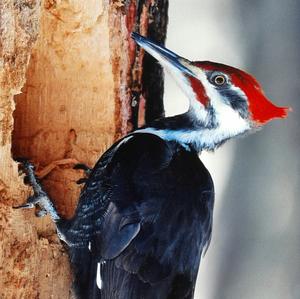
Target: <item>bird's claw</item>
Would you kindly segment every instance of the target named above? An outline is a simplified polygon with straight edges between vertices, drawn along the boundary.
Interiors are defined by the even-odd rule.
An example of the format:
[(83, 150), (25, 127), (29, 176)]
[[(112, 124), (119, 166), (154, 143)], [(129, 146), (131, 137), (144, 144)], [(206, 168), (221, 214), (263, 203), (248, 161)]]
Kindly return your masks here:
[(88, 179), (88, 178), (92, 171), (92, 168), (89, 168), (86, 164), (80, 163), (74, 165), (73, 169), (79, 169), (84, 170), (84, 172), (86, 176), (86, 178), (82, 178), (76, 181), (78, 182), (75, 183), (79, 184), (82, 184), (86, 182)]
[(26, 203), (18, 206), (12, 207), (15, 209), (28, 209), (33, 208), (36, 206), (34, 204), (30, 203)]
[(46, 215), (47, 215), (47, 211), (45, 209), (41, 208), (40, 207), (38, 200), (35, 200), (35, 203), (31, 202), (29, 202), (31, 197), (29, 197), (28, 200), (28, 202), (24, 204), (18, 206), (12, 207), (15, 209), (28, 209), (35, 208), (37, 204), (39, 206), (40, 210), (37, 210), (35, 214), (37, 218), (38, 217), (42, 217)]
[(18, 158), (15, 160), (19, 163), (18, 166), (18, 173), (20, 176), (24, 174), (25, 174), (24, 179), (24, 184), (28, 185), (30, 184), (28, 176), (28, 170), (31, 169), (34, 171), (34, 166), (27, 160), (29, 159), (23, 158)]
[(79, 184), (78, 185), (86, 183), (86, 181), (89, 179), (85, 178), (81, 178), (75, 182), (77, 183), (75, 184)]
[(40, 208), (36, 213), (36, 217), (42, 217), (49, 213), (54, 221), (56, 221), (60, 219), (53, 205), (51, 200), (47, 194), (43, 189), (34, 172), (34, 166), (28, 160), (24, 159), (18, 159), (17, 161), (21, 163), (20, 168), (25, 174), (24, 180), (33, 188), (34, 194), (31, 196), (29, 196), (26, 203), (16, 207), (14, 207), (15, 209), (26, 208), (33, 208), (37, 206)]
[(42, 210), (37, 210), (35, 214), (36, 214), (36, 217), (43, 217), (47, 215), (48, 214), (46, 210), (44, 209), (40, 209)]
[(73, 169), (80, 169), (84, 170), (88, 174), (90, 173), (92, 169), (87, 166), (86, 164), (82, 163), (78, 163), (74, 165)]

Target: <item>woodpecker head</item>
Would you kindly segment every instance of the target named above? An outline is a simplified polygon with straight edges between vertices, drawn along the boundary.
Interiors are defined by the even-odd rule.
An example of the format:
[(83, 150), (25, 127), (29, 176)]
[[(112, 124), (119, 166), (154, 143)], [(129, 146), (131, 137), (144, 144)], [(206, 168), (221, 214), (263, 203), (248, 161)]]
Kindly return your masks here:
[(197, 148), (212, 150), (230, 138), (250, 131), (258, 128), (275, 118), (285, 118), (287, 115), (288, 108), (275, 106), (265, 95), (260, 85), (254, 77), (243, 71), (227, 65), (206, 61), (195, 61), (193, 62), (181, 57), (162, 46), (155, 43), (133, 32), (132, 38), (146, 51), (160, 62), (171, 74), (189, 98), (189, 110), (187, 114), (190, 121), (190, 128), (179, 128), (162, 133), (160, 133), (164, 138), (175, 139), (180, 139), (184, 143), (195, 143)]

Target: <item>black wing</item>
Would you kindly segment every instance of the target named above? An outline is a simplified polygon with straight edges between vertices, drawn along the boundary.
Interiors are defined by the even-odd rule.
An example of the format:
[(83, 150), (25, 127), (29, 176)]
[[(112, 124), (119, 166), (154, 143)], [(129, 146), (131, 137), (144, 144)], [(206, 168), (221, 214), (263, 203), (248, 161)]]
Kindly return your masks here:
[(210, 240), (212, 220), (213, 198), (213, 184), (210, 176), (195, 152), (189, 151), (175, 143), (167, 142), (152, 134), (135, 133), (126, 137), (106, 152), (96, 165), (81, 195), (76, 214), (70, 223), (69, 235), (71, 259), (75, 269), (75, 282), (80, 298), (118, 298), (122, 299), (159, 298), (192, 298), (202, 250)]

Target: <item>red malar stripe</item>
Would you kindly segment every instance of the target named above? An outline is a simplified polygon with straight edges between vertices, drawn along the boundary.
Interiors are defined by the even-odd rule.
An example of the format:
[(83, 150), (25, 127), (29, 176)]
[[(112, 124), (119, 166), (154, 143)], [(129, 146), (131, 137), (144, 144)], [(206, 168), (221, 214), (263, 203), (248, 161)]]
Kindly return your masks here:
[(243, 71), (227, 65), (205, 61), (197, 61), (192, 64), (202, 69), (213, 71), (220, 71), (226, 73), (231, 79), (234, 85), (242, 89), (245, 93), (248, 99), (249, 105), (249, 109), (252, 116), (253, 121), (259, 124), (263, 124), (275, 118), (283, 118), (287, 117), (287, 112), (292, 109), (285, 107), (279, 107), (273, 104), (264, 94), (259, 83), (257, 81), (253, 76)]
[(200, 103), (206, 107), (208, 105), (209, 101), (209, 99), (207, 95), (204, 87), (201, 82), (197, 79), (193, 77), (188, 77), (189, 80), (192, 88), (196, 96), (196, 98)]

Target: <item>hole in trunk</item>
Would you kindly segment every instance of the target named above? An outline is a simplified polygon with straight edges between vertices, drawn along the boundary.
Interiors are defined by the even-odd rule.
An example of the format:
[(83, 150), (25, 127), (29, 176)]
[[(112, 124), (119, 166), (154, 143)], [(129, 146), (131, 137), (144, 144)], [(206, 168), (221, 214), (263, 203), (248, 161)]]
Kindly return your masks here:
[[(109, 25), (104, 17), (99, 17), (102, 7), (101, 3), (92, 9), (82, 11), (80, 15), (71, 4), (62, 3), (54, 7), (43, 7), (41, 20), (39, 37), (32, 53), (26, 76), (26, 83), (23, 89), (23, 93), (15, 97), (16, 107), (14, 114), (14, 126), (12, 151), (14, 157), (26, 157), (33, 161), (39, 171), (52, 164), (56, 166), (42, 179), (43, 185), (55, 203), (60, 213), (70, 218), (77, 203), (80, 188), (75, 182), (84, 174), (80, 171), (73, 169), (74, 163), (65, 163), (66, 159), (72, 159), (92, 167), (103, 151), (114, 142), (116, 132), (115, 123), (115, 89), (120, 87), (114, 81), (113, 70), (110, 62)], [(106, 10), (103, 14), (109, 14)], [(64, 161), (62, 164), (56, 161)]]

